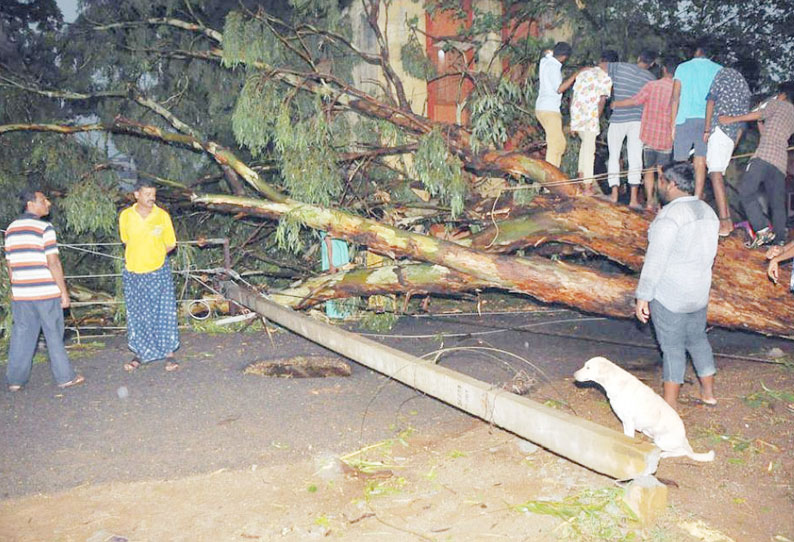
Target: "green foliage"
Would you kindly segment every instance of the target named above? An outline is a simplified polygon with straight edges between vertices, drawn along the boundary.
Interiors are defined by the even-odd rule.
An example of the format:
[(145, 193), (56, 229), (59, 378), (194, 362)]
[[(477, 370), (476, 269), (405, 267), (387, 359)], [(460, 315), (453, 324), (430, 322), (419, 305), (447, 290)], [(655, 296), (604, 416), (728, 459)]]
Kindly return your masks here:
[(421, 138), (416, 154), (413, 167), (415, 175), (434, 197), (439, 197), (442, 203), (450, 206), (452, 218), (456, 217), (463, 212), (467, 185), (463, 174), (462, 163), (458, 157), (450, 153), (442, 135), (437, 128)]
[(492, 92), (486, 84), (479, 85), (470, 97), (468, 105), (471, 115), (471, 127), (472, 131), (471, 146), (473, 152), (477, 153), (483, 145), (501, 148), (517, 125), (518, 120), (523, 116), (521, 107), (524, 103), (522, 89), (516, 84), (505, 78), (500, 78)]
[(232, 124), (235, 137), (239, 144), (248, 147), (255, 158), (263, 154), (272, 140), (275, 121), (283, 99), (275, 82), (263, 78), (257, 74), (248, 77), (238, 97), (232, 118)]
[(754, 407), (758, 407), (771, 408), (775, 403), (780, 402), (794, 404), (794, 390), (790, 391), (784, 390), (776, 390), (769, 388), (761, 381), (762, 390), (747, 395), (743, 397), (743, 401), (749, 406)]
[(400, 57), (405, 71), (410, 75), (419, 79), (425, 80), (429, 80), (437, 75), (437, 71), (434, 65), (426, 55), (425, 50), (415, 33), (412, 32), (406, 43), (401, 46), (400, 53)]
[(381, 296), (385, 301), (387, 310), (383, 312), (369, 311), (364, 312), (360, 320), (360, 325), (362, 328), (375, 333), (384, 333), (390, 331), (399, 320), (399, 316), (393, 312), (394, 303), (392, 299), (385, 296)]
[(233, 68), (240, 64), (251, 66), (258, 62), (270, 64), (276, 60), (275, 54), (280, 50), (276, 38), (267, 26), (260, 19), (251, 18), (236, 11), (232, 11), (226, 17), (223, 34), (223, 53), (222, 62), (224, 66)]
[(109, 190), (101, 186), (90, 177), (76, 184), (72, 185), (67, 196), (60, 203), (60, 207), (65, 211), (69, 228), (77, 234), (82, 234), (88, 232), (101, 232), (107, 234), (111, 234), (116, 231), (117, 215), (115, 200), (117, 195), (115, 191)]
[(299, 207), (281, 216), (276, 232), (276, 238), (277, 244), (280, 249), (289, 251), (294, 253), (298, 253), (304, 248), (304, 242), (301, 236), (301, 231), (303, 227), (303, 218), (302, 214), (304, 211)]
[(275, 124), (275, 146), (280, 155), (281, 175), (287, 191), (296, 199), (303, 202), (328, 206), (341, 192), (343, 184), (337, 164), (337, 157), (332, 145), (333, 133), (322, 112), (297, 122), (292, 118), (289, 107), (282, 107)]
[(513, 507), (516, 511), (555, 516), (563, 520), (558, 532), (561, 539), (583, 542), (598, 542), (602, 541), (625, 542), (638, 539), (639, 526), (637, 517), (622, 499), (623, 488), (605, 488), (595, 490), (586, 490), (560, 501), (531, 500)]
[(332, 31), (336, 31), (340, 29), (340, 25), (342, 21), (342, 14), (338, 0), (289, 0), (289, 4), (295, 9), (295, 17), (298, 19), (311, 18), (320, 21), (322, 26)]
[(10, 338), (10, 334), (12, 319), (9, 300), (11, 299), (10, 284), (5, 256), (0, 259), (0, 299), (4, 301), (0, 305), (0, 342), (6, 341)]

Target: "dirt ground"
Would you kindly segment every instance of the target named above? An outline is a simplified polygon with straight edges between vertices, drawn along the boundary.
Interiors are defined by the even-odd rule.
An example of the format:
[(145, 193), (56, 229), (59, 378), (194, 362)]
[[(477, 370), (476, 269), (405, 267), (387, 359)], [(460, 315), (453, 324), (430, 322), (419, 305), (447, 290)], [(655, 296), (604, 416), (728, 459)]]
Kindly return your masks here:
[[(46, 364), (36, 364), (31, 382), (20, 394), (0, 393), (0, 541), (122, 541), (347, 540), (515, 540), (792, 541), (794, 532), (794, 346), (785, 341), (716, 330), (710, 336), (719, 360), (717, 407), (698, 405), (696, 385), (684, 385), (681, 415), (695, 451), (716, 450), (714, 463), (699, 463), (683, 458), (662, 460), (657, 476), (669, 486), (668, 508), (658, 520), (646, 526), (634, 520), (620, 499), (622, 489), (611, 479), (588, 470), (355, 364), (350, 378), (284, 380), (242, 374), (242, 367), (253, 361), (328, 352), (289, 333), (254, 333), (215, 335), (184, 333), (180, 372), (166, 373), (156, 365), (128, 375), (119, 366), (128, 357), (122, 338), (104, 340), (100, 348), (72, 349), (75, 364), (89, 379), (84, 387), (59, 393), (53, 385)], [(606, 355), (657, 389), (661, 380), (657, 354), (648, 331), (628, 322), (594, 318), (566, 311), (540, 310), (526, 314), (403, 318), (391, 333), (376, 339), (419, 355), (443, 346), (484, 345), (502, 348), (538, 366), (543, 374), (509, 357), (494, 360), (474, 351), (447, 356), (440, 363), (501, 386), (523, 368), (536, 380), (528, 397), (618, 430), (620, 425), (599, 388), (576, 386), (569, 375), (592, 355)], [(782, 364), (761, 363), (771, 348), (783, 349)]]

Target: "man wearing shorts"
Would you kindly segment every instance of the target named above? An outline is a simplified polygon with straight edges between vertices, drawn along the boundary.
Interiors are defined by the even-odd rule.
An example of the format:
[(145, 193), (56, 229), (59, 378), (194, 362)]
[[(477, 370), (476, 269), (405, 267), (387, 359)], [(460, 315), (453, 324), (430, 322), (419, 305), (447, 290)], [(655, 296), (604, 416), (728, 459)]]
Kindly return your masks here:
[[(630, 208), (641, 209), (638, 199), (638, 189), (640, 184), (642, 168), (642, 144), (640, 136), (643, 105), (613, 109), (607, 136), (609, 152), (608, 169), (608, 182), (611, 189), (610, 199), (617, 204), (620, 181), (620, 157), (625, 139), (628, 157), (628, 182), (630, 186)], [(647, 69), (652, 66), (656, 55), (651, 51), (643, 51), (639, 56), (637, 63), (618, 62), (608, 63), (608, 74), (613, 82), (613, 99), (617, 101), (629, 98), (637, 94), (646, 83), (655, 80), (654, 75)]]
[(701, 385), (701, 400), (708, 405), (716, 404), (713, 387), (716, 370), (713, 353), (706, 332), (707, 313), (712, 276), (712, 269), (717, 251), (718, 219), (711, 207), (694, 196), (694, 172), (691, 164), (685, 162), (665, 165), (659, 180), (658, 193), (664, 206), (649, 227), (647, 249), (636, 292), (635, 315), (642, 323), (652, 320), (663, 358), (663, 397), (672, 407), (676, 407), (680, 387), (684, 380), (688, 351)]
[(705, 131), (706, 99), (713, 81), (722, 66), (710, 60), (706, 43), (702, 41), (697, 44), (693, 58), (679, 65), (675, 71), (671, 115), (674, 124), (673, 131), (674, 146), (673, 151), (673, 161), (687, 161), (690, 151), (694, 145), (695, 196), (702, 198), (705, 184), (706, 172), (706, 157), (707, 145), (702, 135)]
[[(785, 179), (787, 167), (787, 151), (788, 141), (794, 131), (794, 80), (779, 84), (778, 94), (754, 111), (741, 116), (719, 116), (720, 124), (730, 124), (755, 120), (763, 124), (759, 145), (748, 165), (739, 188), (739, 192), (745, 212), (756, 236), (746, 246), (753, 249), (772, 243), (785, 244), (787, 237), (786, 223), (787, 219), (785, 196)], [(764, 186), (770, 210), (772, 227), (771, 231), (759, 201), (761, 183)]]
[(724, 175), (736, 144), (740, 138), (744, 125), (740, 123), (725, 125), (718, 122), (719, 115), (737, 116), (746, 114), (749, 110), (751, 96), (749, 86), (741, 73), (733, 68), (725, 67), (718, 72), (711, 85), (707, 98), (704, 139), (707, 143), (706, 163), (713, 190), (720, 223), (719, 236), (724, 237), (730, 234), (733, 227), (724, 180)]
[(673, 75), (677, 62), (673, 57), (667, 57), (662, 63), (662, 78), (645, 84), (641, 90), (631, 98), (613, 102), (613, 108), (618, 108), (637, 105), (643, 105), (640, 138), (644, 146), (643, 151), (645, 201), (645, 210), (652, 211), (656, 209), (655, 182), (656, 173), (661, 176), (662, 167), (671, 162), (673, 141), (672, 136), (670, 105), (673, 89)]

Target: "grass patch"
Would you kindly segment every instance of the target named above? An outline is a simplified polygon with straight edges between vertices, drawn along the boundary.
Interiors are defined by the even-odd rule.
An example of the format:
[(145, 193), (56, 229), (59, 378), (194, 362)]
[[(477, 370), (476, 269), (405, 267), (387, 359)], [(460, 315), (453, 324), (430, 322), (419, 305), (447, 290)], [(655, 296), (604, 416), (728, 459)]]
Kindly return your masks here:
[(790, 403), (794, 403), (794, 391), (782, 390), (774, 390), (765, 386), (763, 380), (761, 383), (762, 390), (745, 396), (742, 399), (744, 403), (751, 407), (757, 408), (758, 407), (771, 408), (774, 404), (779, 402)]
[(257, 332), (261, 332), (265, 330), (261, 319), (256, 319), (253, 321), (234, 322), (226, 325), (217, 325), (213, 319), (200, 320), (190, 319), (189, 324), (192, 331), (211, 335), (218, 334), (252, 333)]
[(588, 489), (559, 501), (531, 500), (512, 507), (515, 511), (554, 516), (564, 521), (557, 529), (559, 539), (566, 540), (588, 542), (604, 541), (623, 542), (642, 540), (641, 527), (637, 517), (622, 499), (623, 488), (603, 488), (594, 490)]

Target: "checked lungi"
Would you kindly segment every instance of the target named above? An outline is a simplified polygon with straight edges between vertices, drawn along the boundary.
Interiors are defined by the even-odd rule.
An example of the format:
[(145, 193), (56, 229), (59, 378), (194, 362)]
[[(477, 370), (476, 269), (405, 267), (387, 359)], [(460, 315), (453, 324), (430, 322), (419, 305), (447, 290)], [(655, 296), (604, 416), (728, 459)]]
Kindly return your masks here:
[(122, 278), (127, 311), (127, 336), (129, 349), (134, 352), (141, 363), (146, 363), (164, 358), (179, 348), (179, 337), (174, 284), (168, 258), (161, 268), (153, 272), (140, 274), (123, 269)]

